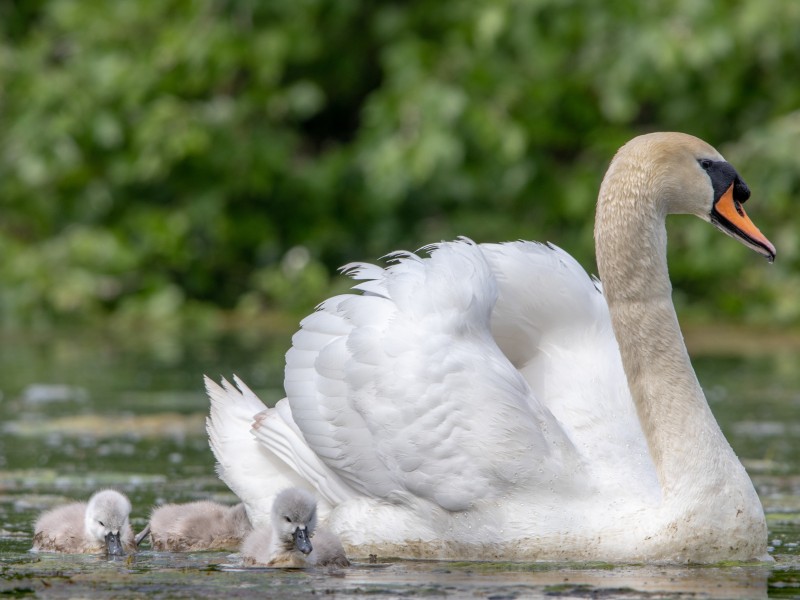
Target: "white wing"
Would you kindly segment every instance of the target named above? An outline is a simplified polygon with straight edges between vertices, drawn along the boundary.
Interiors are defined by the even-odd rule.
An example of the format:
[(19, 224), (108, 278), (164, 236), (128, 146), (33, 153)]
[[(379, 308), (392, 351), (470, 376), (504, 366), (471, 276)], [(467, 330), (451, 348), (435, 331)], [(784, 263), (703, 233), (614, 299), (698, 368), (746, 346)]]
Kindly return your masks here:
[(508, 494), (512, 490), (529, 492), (579, 468), (578, 454), (549, 410), (533, 395), (527, 382), (495, 343), (489, 324), (497, 296), (495, 276), (481, 249), (467, 240), (432, 246), (429, 259), (407, 254), (393, 255), (395, 263), (384, 270), (368, 264), (349, 267), (365, 295), (346, 295), (330, 299), (304, 321), (287, 356), (285, 388), (294, 420), (309, 446), (332, 471), (359, 493), (372, 497), (399, 500), (407, 494), (425, 498), (448, 510), (465, 510), (476, 502)]
[(254, 420), (252, 432), (259, 443), (277, 457), (302, 479), (303, 483), (295, 484), (299, 487), (317, 491), (322, 498), (317, 507), (322, 518), (330, 508), (354, 496), (353, 492), (309, 447), (303, 435), (293, 420), (287, 400), (283, 399), (276, 404), (275, 408), (259, 413)]
[(534, 395), (550, 410), (582, 455), (590, 459), (595, 479), (607, 486), (623, 485), (635, 494), (656, 493), (659, 488), (653, 465), (628, 386), (607, 305), (599, 282), (589, 277), (582, 267), (567, 253), (555, 246), (529, 242), (481, 245), (498, 283), (499, 297), (492, 315), (492, 330), (497, 343), (530, 385)]

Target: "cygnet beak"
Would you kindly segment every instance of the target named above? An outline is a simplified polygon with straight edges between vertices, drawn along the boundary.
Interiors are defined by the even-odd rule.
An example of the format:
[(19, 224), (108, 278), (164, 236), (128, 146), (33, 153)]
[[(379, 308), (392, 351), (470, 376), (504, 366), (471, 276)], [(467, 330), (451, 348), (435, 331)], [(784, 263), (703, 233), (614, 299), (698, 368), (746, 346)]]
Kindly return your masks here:
[(106, 543), (107, 553), (112, 556), (124, 556), (125, 554), (121, 541), (119, 532), (116, 533), (110, 532), (106, 535), (105, 541)]
[(309, 554), (312, 550), (312, 546), (308, 534), (307, 529), (298, 527), (294, 533), (294, 539), (295, 547), (304, 554)]

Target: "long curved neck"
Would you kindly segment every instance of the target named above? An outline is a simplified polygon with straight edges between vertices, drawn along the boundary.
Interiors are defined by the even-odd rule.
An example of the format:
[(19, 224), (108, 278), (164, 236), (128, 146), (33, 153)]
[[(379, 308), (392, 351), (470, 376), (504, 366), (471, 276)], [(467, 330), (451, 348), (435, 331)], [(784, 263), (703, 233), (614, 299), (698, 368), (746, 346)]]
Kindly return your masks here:
[(610, 170), (599, 196), (595, 232), (598, 266), (628, 382), (664, 494), (698, 494), (698, 489), (722, 481), (733, 463), (739, 463), (716, 423), (691, 365), (671, 299), (671, 289), (666, 260), (665, 211), (649, 193), (656, 187), (639, 172), (640, 180), (615, 181), (615, 172)]

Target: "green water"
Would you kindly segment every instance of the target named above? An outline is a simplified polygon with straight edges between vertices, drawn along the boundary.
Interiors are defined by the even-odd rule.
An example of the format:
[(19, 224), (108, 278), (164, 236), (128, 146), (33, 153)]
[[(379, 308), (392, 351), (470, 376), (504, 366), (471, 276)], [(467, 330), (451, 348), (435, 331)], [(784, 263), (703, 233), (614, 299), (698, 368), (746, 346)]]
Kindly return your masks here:
[(236, 556), (228, 553), (168, 554), (146, 550), (124, 560), (110, 561), (98, 557), (29, 554), (33, 522), (38, 513), (68, 499), (85, 499), (97, 488), (110, 485), (126, 493), (133, 502), (132, 522), (136, 531), (145, 525), (150, 506), (165, 501), (183, 502), (206, 497), (232, 503), (235, 497), (216, 478), (202, 423), (208, 406), (202, 388), (202, 373), (215, 377), (237, 373), (267, 401), (279, 399), (283, 354), (289, 342), (289, 334), (236, 336), (213, 340), (157, 336), (134, 342), (62, 334), (38, 339), (6, 337), (0, 349), (0, 597), (158, 598), (265, 597), (300, 598), (315, 594), (340, 598), (461, 597), (504, 599), (545, 597), (594, 598), (800, 597), (800, 384), (799, 355), (791, 350), (748, 357), (700, 357), (693, 360), (713, 409), (725, 433), (751, 474), (767, 511), (774, 565), (733, 565), (685, 568), (584, 565), (457, 563), (384, 560), (376, 564), (357, 563), (350, 569), (331, 572), (242, 568)]

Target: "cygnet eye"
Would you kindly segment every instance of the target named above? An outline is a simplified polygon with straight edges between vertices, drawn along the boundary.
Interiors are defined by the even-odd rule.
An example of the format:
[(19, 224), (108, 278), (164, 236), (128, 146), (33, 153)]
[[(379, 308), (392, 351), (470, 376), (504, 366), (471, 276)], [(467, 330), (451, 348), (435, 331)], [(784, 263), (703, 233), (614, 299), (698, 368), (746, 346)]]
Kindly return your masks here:
[(284, 517), (286, 522), (291, 523), (291, 521), (290, 517), (286, 516), (287, 517)]
[(103, 522), (98, 520), (99, 525), (103, 527), (105, 527), (104, 523)]

